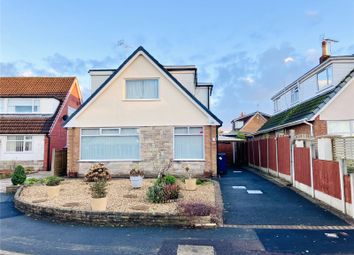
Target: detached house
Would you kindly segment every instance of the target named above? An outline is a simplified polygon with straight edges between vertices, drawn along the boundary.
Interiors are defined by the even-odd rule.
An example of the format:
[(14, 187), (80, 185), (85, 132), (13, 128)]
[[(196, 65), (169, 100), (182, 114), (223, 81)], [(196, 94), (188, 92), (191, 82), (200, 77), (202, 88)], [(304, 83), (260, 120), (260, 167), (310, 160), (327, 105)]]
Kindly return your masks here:
[(193, 175), (216, 174), (216, 158), (217, 128), (223, 123), (209, 110), (209, 100), (212, 90), (212, 85), (207, 83), (199, 83), (197, 75), (197, 68), (193, 66), (163, 66), (142, 47), (138, 47), (117, 69), (101, 69), (90, 70), (92, 85), (92, 94), (78, 110), (66, 121), (65, 126), (68, 130), (68, 176), (81, 176), (87, 172), (91, 164), (97, 162), (104, 162), (115, 176), (128, 175), (130, 170), (137, 164), (144, 170), (146, 175), (154, 175), (172, 159), (173, 163), (170, 171), (178, 175), (184, 175), (186, 166), (190, 167)]
[(51, 165), (51, 154), (53, 149), (63, 149), (66, 145), (66, 131), (62, 126), (64, 120), (80, 106), (82, 99), (77, 79), (72, 77), (0, 77), (0, 169), (13, 169), (15, 165), (20, 164), (27, 168), (32, 168), (35, 170), (49, 170)]

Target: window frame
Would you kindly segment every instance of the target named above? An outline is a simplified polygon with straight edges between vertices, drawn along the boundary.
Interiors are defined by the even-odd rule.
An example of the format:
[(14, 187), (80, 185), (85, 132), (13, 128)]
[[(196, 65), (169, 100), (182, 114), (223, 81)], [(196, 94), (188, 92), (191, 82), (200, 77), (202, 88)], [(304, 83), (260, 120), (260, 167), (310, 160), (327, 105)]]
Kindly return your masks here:
[(348, 135), (344, 135), (346, 134), (342, 132), (332, 133), (329, 132), (329, 123), (333, 123), (335, 124), (337, 122), (345, 122), (348, 126), (349, 124), (349, 137), (353, 137), (354, 135), (354, 120), (328, 120), (327, 123), (327, 133), (328, 135), (337, 136), (348, 137)]
[[(317, 92), (320, 92), (325, 90), (333, 85), (333, 67), (331, 64), (316, 74), (316, 78)], [(319, 82), (319, 75), (323, 73), (324, 71), (326, 75), (326, 85), (322, 87), (320, 87)], [(329, 81), (329, 77), (331, 77), (332, 78), (330, 82)], [(329, 74), (330, 72), (330, 76)]]
[[(8, 98), (6, 104), (6, 109), (7, 109), (6, 113), (15, 114), (40, 114), (41, 112), (41, 106), (40, 99), (36, 98)], [(24, 100), (22, 99), (27, 99), (31, 100), (31, 111), (21, 112), (17, 112), (16, 110), (16, 106), (17, 105), (13, 106), (15, 109), (14, 111), (11, 111), (9, 110), (11, 106), (9, 106), (10, 101), (13, 100)], [(35, 107), (37, 107), (37, 111), (35, 111)], [(38, 102), (38, 104), (37, 106), (35, 102)]]
[[(14, 154), (19, 153), (23, 154), (24, 153), (32, 153), (33, 151), (33, 137), (32, 135), (20, 134), (9, 134), (11, 135), (6, 135), (5, 152), (8, 153)], [(21, 151), (9, 151), (8, 148), (8, 142), (19, 142), (22, 141), (22, 146), (23, 150)], [(7, 138), (10, 136), (21, 136), (24, 138), (21, 140), (12, 140)], [(31, 149), (29, 150), (25, 150), (26, 144), (26, 142), (30, 142), (31, 144)], [(30, 137), (30, 139), (25, 138), (27, 137)]]
[[(157, 77), (149, 77), (147, 78), (127, 78), (125, 79), (124, 90), (124, 101), (159, 101), (160, 99), (160, 79)], [(155, 98), (128, 98), (127, 95), (127, 81), (144, 81), (147, 80), (156, 80), (157, 82), (157, 97)]]
[[(173, 151), (173, 161), (205, 161), (205, 130), (204, 126), (174, 126), (173, 129)], [(202, 158), (198, 159), (181, 159), (175, 158), (175, 136), (184, 136), (188, 135), (192, 136), (196, 136), (198, 135), (196, 134), (190, 133), (190, 128), (202, 128), (202, 134), (197, 136), (203, 136), (202, 137)], [(188, 132), (188, 134), (176, 134), (175, 129), (177, 128), (187, 128)]]
[[(292, 88), (291, 89), (291, 94), (290, 92), (291, 96), (290, 98), (291, 100), (291, 105), (294, 105), (300, 102), (300, 90), (299, 85), (297, 85)], [(296, 95), (296, 99), (295, 97)]]
[(274, 100), (274, 111), (275, 113), (279, 112), (279, 103), (280, 97), (279, 97), (275, 99)]
[[(135, 161), (141, 161), (141, 144), (140, 129), (136, 127), (111, 127), (107, 128), (80, 128), (80, 141), (79, 162), (106, 162), (110, 161), (114, 162)], [(136, 136), (139, 140), (139, 157), (135, 159), (82, 159), (82, 136), (91, 137), (113, 137), (111, 136), (120, 137), (131, 137)], [(119, 129), (119, 133), (117, 134), (102, 134), (102, 130), (108, 130), (111, 129)], [(90, 135), (83, 135), (83, 130), (98, 130), (96, 129), (100, 130), (98, 134)], [(136, 134), (121, 134), (121, 129), (136, 129)]]

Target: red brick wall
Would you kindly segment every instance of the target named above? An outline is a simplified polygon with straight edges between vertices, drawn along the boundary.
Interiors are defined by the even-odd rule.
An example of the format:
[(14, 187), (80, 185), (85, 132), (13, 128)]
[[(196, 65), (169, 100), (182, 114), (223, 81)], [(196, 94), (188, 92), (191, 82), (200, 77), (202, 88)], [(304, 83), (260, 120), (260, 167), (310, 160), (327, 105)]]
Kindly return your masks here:
[[(52, 151), (54, 149), (60, 149), (64, 148), (67, 144), (67, 130), (61, 126), (64, 123), (63, 116), (68, 114), (68, 106), (73, 107), (71, 108), (77, 109), (80, 105), (79, 93), (76, 87), (77, 86), (74, 86), (65, 105), (62, 106), (62, 111), (58, 114), (60, 114), (58, 119), (53, 128), (50, 134), (50, 147), (49, 156), (47, 161), (48, 167), (47, 169), (49, 169), (51, 165)], [(45, 147), (46, 151), (48, 147)]]

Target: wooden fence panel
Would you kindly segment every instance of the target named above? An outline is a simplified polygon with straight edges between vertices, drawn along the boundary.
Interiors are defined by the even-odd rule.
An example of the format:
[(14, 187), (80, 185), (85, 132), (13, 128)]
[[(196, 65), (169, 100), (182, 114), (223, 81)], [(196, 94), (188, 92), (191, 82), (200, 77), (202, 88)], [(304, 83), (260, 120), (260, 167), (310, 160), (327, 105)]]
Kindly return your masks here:
[(268, 138), (268, 142), (269, 160), (269, 168), (275, 171), (276, 171), (276, 142), (275, 138)]
[(251, 142), (251, 149), (252, 153), (251, 158), (251, 162), (254, 166), (256, 161), (255, 158), (255, 142), (253, 139)]
[(320, 191), (336, 198), (341, 199), (340, 176), (339, 163), (335, 161), (319, 160), (317, 159), (313, 161), (314, 179), (314, 186), (316, 190)]
[(269, 167), (268, 166), (267, 160), (268, 162), (267, 156), (268, 152), (267, 145), (267, 139), (262, 139), (258, 142), (260, 142), (261, 155), (261, 159), (260, 161), (261, 167), (265, 168)]
[(278, 147), (278, 164), (279, 172), (288, 175), (290, 175), (290, 140), (288, 136), (277, 137)]
[(311, 186), (311, 180), (310, 159), (310, 149), (308, 148), (294, 148), (294, 159), (295, 177), (296, 181)]
[(66, 175), (67, 169), (67, 150), (65, 149), (60, 150), (54, 149), (53, 149), (52, 153), (51, 170), (52, 170), (54, 175), (57, 176), (62, 176)]
[(254, 143), (254, 152), (255, 158), (254, 156), (255, 164), (256, 166), (260, 166), (259, 150), (259, 140), (256, 140)]

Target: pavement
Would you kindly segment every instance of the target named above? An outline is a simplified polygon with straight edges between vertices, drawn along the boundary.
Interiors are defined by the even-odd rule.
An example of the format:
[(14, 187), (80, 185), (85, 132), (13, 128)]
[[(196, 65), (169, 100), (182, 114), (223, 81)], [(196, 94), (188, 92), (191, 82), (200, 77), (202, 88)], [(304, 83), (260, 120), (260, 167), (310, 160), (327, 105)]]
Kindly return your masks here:
[[(225, 219), (226, 227), (211, 229), (190, 229), (166, 227), (123, 227), (119, 228), (105, 227), (93, 227), (81, 225), (59, 224), (47, 221), (35, 220), (18, 212), (13, 206), (12, 196), (0, 194), (0, 250), (25, 254), (123, 254), (156, 254), (160, 255), (209, 254), (225, 255), (232, 254), (354, 254), (354, 230), (329, 229), (325, 230), (291, 229), (279, 229), (285, 223), (294, 226), (302, 219), (310, 228), (310, 224), (323, 225), (335, 225), (346, 227), (347, 223), (328, 212), (302, 198), (297, 194), (286, 188), (282, 188), (249, 172), (236, 173), (230, 172), (220, 180), (225, 206)], [(263, 194), (246, 195), (248, 188), (261, 190)], [(247, 186), (246, 191), (234, 189), (231, 186)], [(269, 229), (262, 228), (262, 223), (273, 224)], [(260, 224), (258, 228), (252, 228), (250, 224)], [(268, 198), (275, 195), (277, 198)], [(273, 204), (274, 210), (271, 210)]]

